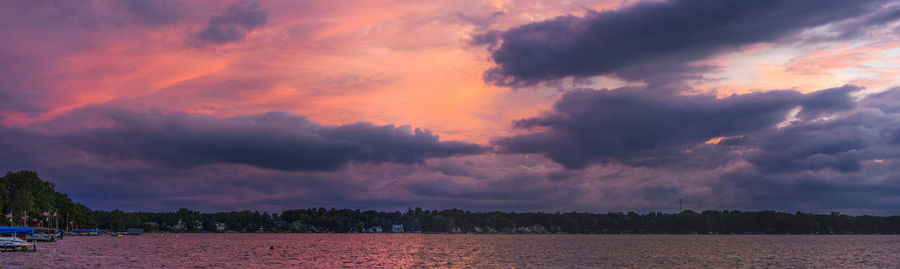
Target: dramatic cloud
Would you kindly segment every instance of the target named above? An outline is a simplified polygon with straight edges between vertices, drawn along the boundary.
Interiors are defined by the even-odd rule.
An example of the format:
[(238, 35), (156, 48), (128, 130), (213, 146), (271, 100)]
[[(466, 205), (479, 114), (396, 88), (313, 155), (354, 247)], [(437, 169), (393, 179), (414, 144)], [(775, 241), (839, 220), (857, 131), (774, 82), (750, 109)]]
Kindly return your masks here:
[(231, 5), (223, 15), (210, 18), (207, 28), (193, 36), (195, 44), (195, 46), (202, 47), (205, 43), (209, 43), (221, 45), (242, 40), (246, 35), (250, 31), (265, 24), (268, 19), (268, 13), (260, 8), (260, 3), (253, 1), (243, 1)]
[(773, 91), (732, 96), (720, 99), (712, 95), (667, 95), (640, 88), (629, 88), (614, 90), (584, 90), (569, 92), (555, 105), (553, 111), (540, 117), (519, 120), (514, 123), (517, 128), (539, 130), (533, 133), (498, 139), (495, 143), (509, 152), (522, 153), (544, 153), (550, 158), (570, 168), (582, 168), (594, 162), (616, 161), (627, 164), (642, 165), (657, 162), (659, 158), (674, 154), (682, 154), (684, 150), (713, 138), (735, 136), (773, 127), (784, 120), (789, 111), (798, 106), (804, 108), (798, 116), (808, 120), (830, 112), (852, 108), (853, 102), (849, 94), (858, 88), (851, 86), (845, 86), (804, 95), (794, 91)]
[[(785, 210), (824, 210), (843, 209), (861, 213), (896, 212), (897, 192), (900, 188), (899, 174), (893, 169), (900, 160), (900, 116), (891, 105), (900, 102), (897, 89), (870, 95), (858, 101), (851, 94), (859, 93), (860, 87), (846, 86), (803, 94), (793, 91), (772, 91), (719, 98), (708, 95), (660, 95), (655, 91), (638, 88), (607, 90), (585, 90), (569, 92), (544, 116), (517, 121), (514, 125), (530, 133), (496, 139), (495, 143), (501, 151), (513, 153), (538, 153), (569, 169), (547, 173), (547, 180), (555, 182), (588, 178), (608, 185), (617, 179), (625, 195), (614, 194), (616, 188), (606, 187), (605, 198), (638, 199), (631, 204), (662, 204), (685, 197), (695, 204), (756, 209), (777, 208)], [(620, 166), (620, 172), (606, 172)], [(597, 173), (610, 175), (597, 177)]]
[[(783, 128), (766, 130), (746, 136), (732, 144), (755, 148), (747, 155), (747, 160), (760, 170), (769, 173), (817, 170), (828, 168), (843, 173), (857, 172), (863, 168), (863, 164), (867, 162), (882, 163), (886, 160), (897, 159), (900, 155), (900, 146), (897, 142), (897, 132), (900, 128), (900, 116), (882, 108), (862, 107), (849, 113), (837, 113), (825, 118), (814, 120), (798, 120)], [(900, 98), (896, 98), (897, 90), (895, 89), (881, 94), (869, 96), (860, 103), (871, 104), (875, 100), (900, 104)]]
[(863, 101), (863, 105), (876, 108), (886, 113), (891, 114), (895, 114), (900, 113), (900, 102), (897, 101), (900, 100), (900, 87), (896, 87), (885, 91), (867, 96)]
[[(483, 153), (485, 149), (475, 144), (455, 141), (439, 141), (438, 137), (427, 130), (417, 129), (413, 130), (408, 126), (397, 127), (393, 125), (378, 126), (368, 123), (358, 123), (339, 126), (322, 126), (302, 116), (281, 112), (224, 118), (205, 115), (178, 113), (169, 114), (122, 111), (102, 111), (110, 118), (78, 116), (81, 120), (105, 122), (97, 127), (79, 129), (60, 133), (49, 132), (29, 134), (29, 129), (5, 128), (2, 134), (5, 139), (29, 141), (23, 137), (42, 138), (28, 146), (37, 148), (52, 145), (60, 145), (112, 160), (135, 160), (177, 168), (186, 168), (218, 163), (246, 164), (266, 168), (282, 170), (336, 170), (351, 162), (375, 164), (389, 162), (405, 164), (423, 163), (428, 158), (432, 158)], [(57, 121), (71, 121), (75, 118), (68, 118)]]
[[(900, 77), (899, 4), (887, 1), (715, 1), (529, 0), (507, 1), (354, 1), (9, 0), (0, 2), (0, 128), (0, 171), (33, 169), (77, 200), (99, 209), (164, 210), (186, 207), (207, 211), (255, 209), (266, 210), (326, 206), (389, 210), (413, 206), (483, 210), (674, 211), (683, 197), (686, 208), (808, 210), (897, 214), (900, 152), (899, 94), (896, 88)], [(496, 84), (529, 87), (528, 91), (514, 91)], [(388, 123), (409, 124), (431, 132)]]
[[(826, 0), (822, 1), (720, 1), (675, 0), (644, 2), (620, 10), (597, 12), (592, 10), (582, 17), (564, 16), (549, 20), (522, 25), (501, 33), (502, 44), (491, 53), (496, 66), (485, 73), (486, 81), (500, 85), (523, 85), (568, 77), (589, 77), (599, 75), (613, 75), (630, 80), (639, 80), (653, 83), (697, 75), (709, 67), (692, 63), (714, 55), (757, 43), (777, 41), (806, 29), (867, 15), (881, 8), (887, 1)], [(892, 13), (868, 21), (861, 21), (881, 25), (887, 19), (896, 19)], [(491, 35), (479, 35), (474, 39), (481, 44), (492, 44)], [(863, 27), (858, 23), (843, 27)]]

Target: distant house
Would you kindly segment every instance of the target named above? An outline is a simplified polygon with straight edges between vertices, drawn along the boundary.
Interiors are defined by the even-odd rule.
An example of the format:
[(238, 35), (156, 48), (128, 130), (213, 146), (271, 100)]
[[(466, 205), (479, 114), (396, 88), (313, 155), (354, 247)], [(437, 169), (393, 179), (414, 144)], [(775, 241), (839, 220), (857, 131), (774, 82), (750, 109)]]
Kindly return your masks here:
[(380, 226), (376, 226), (368, 228), (364, 231), (367, 233), (381, 233), (383, 232), (383, 228)]
[(541, 234), (546, 233), (546, 229), (541, 225), (535, 225), (531, 226), (521, 226), (516, 228), (511, 231), (513, 233), (536, 234)]
[(202, 222), (198, 220), (195, 220), (195, 226), (197, 230), (204, 230), (204, 227)]
[(273, 226), (279, 228), (284, 228), (288, 227), (289, 223), (286, 221), (273, 221)]
[(180, 219), (179, 219), (176, 225), (172, 226), (172, 229), (176, 231), (181, 231), (186, 230), (186, 226), (184, 222)]
[(217, 232), (224, 232), (226, 228), (226, 227), (225, 223), (219, 222), (215, 222), (215, 228)]
[(127, 234), (130, 235), (139, 235), (143, 234), (144, 229), (142, 228), (128, 228), (127, 230)]
[(403, 225), (401, 224), (393, 224), (392, 227), (392, 232), (395, 233), (403, 233), (404, 231)]

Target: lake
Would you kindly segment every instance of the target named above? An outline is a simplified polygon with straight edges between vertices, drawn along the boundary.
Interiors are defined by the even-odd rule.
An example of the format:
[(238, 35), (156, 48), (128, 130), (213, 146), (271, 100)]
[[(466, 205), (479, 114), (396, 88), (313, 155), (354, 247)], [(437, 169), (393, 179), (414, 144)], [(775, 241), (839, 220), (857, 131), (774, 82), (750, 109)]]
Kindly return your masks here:
[(799, 267), (859, 267), (897, 268), (900, 264), (900, 236), (895, 235), (525, 235), (460, 234), (146, 234), (138, 236), (113, 237), (109, 236), (82, 237), (70, 236), (56, 242), (38, 243), (38, 251), (33, 253), (0, 252), (0, 268), (104, 268), (167, 267), (171, 268), (294, 267), (384, 267), (388, 268), (407, 267), (614, 267), (661, 268), (684, 267), (771, 267), (776, 268)]

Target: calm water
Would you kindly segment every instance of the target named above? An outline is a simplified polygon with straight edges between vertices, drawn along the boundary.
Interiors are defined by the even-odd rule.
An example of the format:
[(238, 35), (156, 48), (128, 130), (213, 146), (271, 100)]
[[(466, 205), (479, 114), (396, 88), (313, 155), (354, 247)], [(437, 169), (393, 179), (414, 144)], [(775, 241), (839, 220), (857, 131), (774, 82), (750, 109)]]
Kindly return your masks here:
[(809, 267), (900, 268), (900, 236), (821, 236), (777, 235), (755, 236), (693, 235), (432, 235), (410, 234), (146, 234), (141, 236), (111, 237), (67, 237), (61, 241), (39, 244), (37, 253), (0, 253), (0, 268), (103, 268), (168, 267), (172, 268), (291, 267), (479, 267), (635, 267), (639, 268), (656, 267), (664, 268), (679, 267), (767, 267), (784, 268)]

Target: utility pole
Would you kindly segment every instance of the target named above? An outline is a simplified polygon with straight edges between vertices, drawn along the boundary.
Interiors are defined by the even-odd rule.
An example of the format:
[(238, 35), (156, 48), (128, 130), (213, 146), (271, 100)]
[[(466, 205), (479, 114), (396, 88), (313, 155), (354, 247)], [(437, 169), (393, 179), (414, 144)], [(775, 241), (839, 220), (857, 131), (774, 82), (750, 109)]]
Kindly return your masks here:
[(682, 200), (684, 200), (680, 198), (679, 201), (679, 213), (683, 212), (683, 208), (682, 203), (683, 205)]

